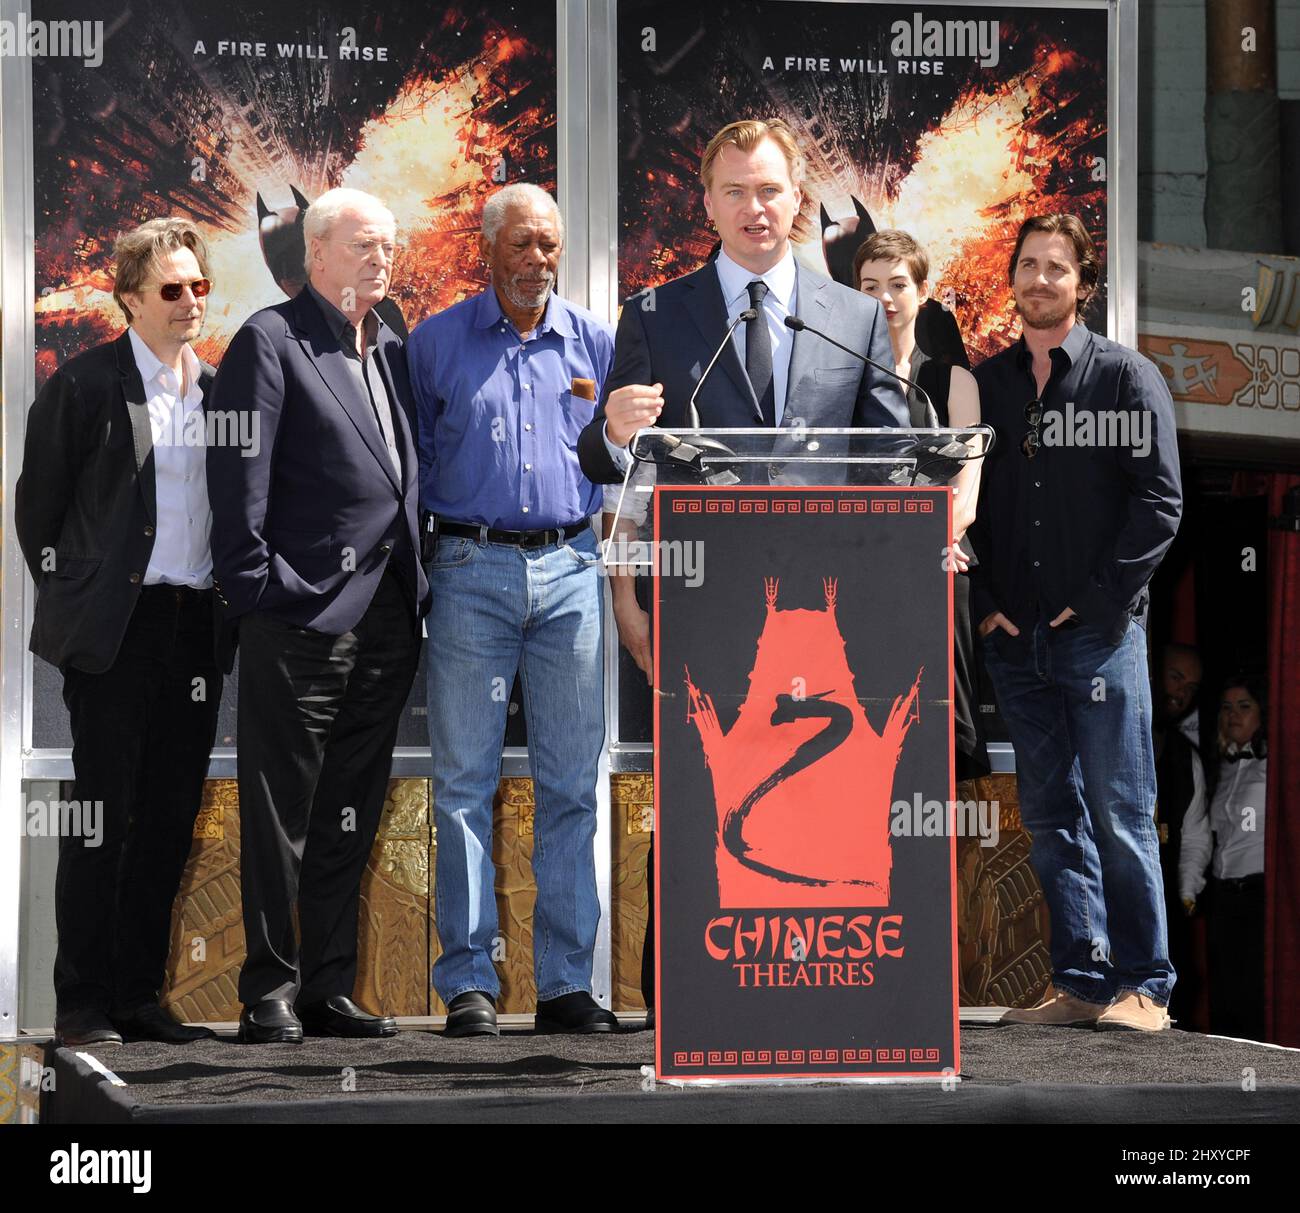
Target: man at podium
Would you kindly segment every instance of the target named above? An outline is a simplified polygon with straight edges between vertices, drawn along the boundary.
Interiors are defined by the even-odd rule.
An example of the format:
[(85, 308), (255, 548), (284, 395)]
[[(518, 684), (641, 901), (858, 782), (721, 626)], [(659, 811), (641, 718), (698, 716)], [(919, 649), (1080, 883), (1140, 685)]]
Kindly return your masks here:
[[(628, 459), (626, 446), (639, 428), (655, 424), (676, 427), (875, 427), (908, 425), (908, 410), (897, 380), (835, 348), (816, 329), (887, 367), (894, 366), (885, 317), (878, 303), (796, 263), (790, 234), (802, 203), (803, 161), (790, 129), (778, 119), (737, 121), (719, 130), (707, 145), (700, 162), (705, 209), (723, 245), (715, 261), (690, 274), (632, 297), (623, 306), (617, 331), (614, 362), (603, 405), (581, 435), (578, 449), (583, 471), (595, 483), (621, 481)], [(809, 329), (797, 334), (784, 323), (788, 315), (803, 321)], [(706, 378), (704, 372), (720, 348), (722, 354)], [(697, 420), (688, 404), (694, 394)]]
[[(617, 329), (613, 366), (605, 387), (603, 406), (579, 436), (578, 453), (583, 473), (596, 484), (621, 481), (630, 459), (626, 446), (642, 427), (790, 428), (907, 427), (909, 411), (897, 379), (837, 348), (822, 333), (888, 369), (895, 366), (884, 313), (877, 300), (841, 285), (795, 261), (790, 235), (802, 204), (803, 161), (791, 130), (780, 119), (735, 121), (719, 130), (704, 149), (700, 171), (705, 209), (722, 243), (716, 259), (690, 274), (627, 299)], [(637, 596), (636, 577), (610, 575), (614, 612), (620, 640), (649, 680), (652, 672), (649, 615)], [(641, 983), (648, 1007), (653, 1005), (653, 908), (651, 904)], [(785, 323), (792, 316), (808, 327), (797, 333)]]

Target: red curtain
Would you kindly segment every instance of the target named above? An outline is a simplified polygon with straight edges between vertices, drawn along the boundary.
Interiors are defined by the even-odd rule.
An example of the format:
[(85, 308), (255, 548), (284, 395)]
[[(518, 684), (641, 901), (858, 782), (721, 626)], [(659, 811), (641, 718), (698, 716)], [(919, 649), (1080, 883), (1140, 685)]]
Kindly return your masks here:
[[(1268, 559), (1269, 581), (1269, 757), (1266, 799), (1266, 1027), (1268, 1040), (1284, 1045), (1300, 1046), (1300, 530), (1273, 527), (1270, 531)], [(1286, 493), (1300, 486), (1300, 475), (1274, 474), (1268, 477), (1269, 518), (1278, 519), (1287, 512)]]

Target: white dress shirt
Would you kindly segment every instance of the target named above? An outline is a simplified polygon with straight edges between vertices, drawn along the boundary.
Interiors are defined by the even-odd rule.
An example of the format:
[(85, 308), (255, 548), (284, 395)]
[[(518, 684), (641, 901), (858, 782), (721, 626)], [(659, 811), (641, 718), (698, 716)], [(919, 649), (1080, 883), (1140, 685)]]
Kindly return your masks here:
[[(1249, 747), (1245, 747), (1247, 754), (1238, 761), (1221, 761), (1219, 781), (1207, 814), (1202, 797), (1198, 813), (1190, 807), (1184, 821), (1180, 854), (1180, 894), (1185, 899), (1194, 899), (1204, 887), (1207, 862), (1216, 879), (1236, 879), (1264, 872), (1267, 759), (1254, 757)], [(1239, 753), (1236, 745), (1229, 745), (1229, 755)]]
[(209, 541), (211, 517), (206, 481), (205, 420), (199, 383), (200, 361), (187, 344), (182, 349), (184, 384), (177, 383), (175, 371), (161, 362), (132, 328), (129, 334), (136, 365), (142, 378), (151, 426), (155, 475), (156, 529), (154, 544), (144, 579), (146, 585), (168, 584), (205, 588), (212, 585), (212, 561)]

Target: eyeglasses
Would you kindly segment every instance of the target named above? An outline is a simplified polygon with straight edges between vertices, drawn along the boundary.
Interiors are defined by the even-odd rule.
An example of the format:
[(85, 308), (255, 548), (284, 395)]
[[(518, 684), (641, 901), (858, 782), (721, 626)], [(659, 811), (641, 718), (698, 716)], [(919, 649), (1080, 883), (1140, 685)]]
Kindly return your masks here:
[(1039, 451), (1041, 444), (1040, 429), (1043, 417), (1043, 407), (1041, 399), (1035, 397), (1025, 406), (1024, 417), (1030, 428), (1022, 440), (1020, 450), (1027, 459), (1032, 459)]
[(201, 298), (209, 294), (212, 286), (211, 281), (206, 278), (201, 278), (188, 283), (178, 283), (174, 282), (162, 284), (159, 288), (159, 292), (163, 300), (170, 302), (179, 301), (186, 286), (188, 286), (195, 298)]
[(376, 250), (382, 251), (386, 260), (391, 262), (395, 257), (398, 250), (396, 245), (389, 241), (359, 240), (357, 241), (339, 241), (359, 258), (366, 259), (370, 258)]

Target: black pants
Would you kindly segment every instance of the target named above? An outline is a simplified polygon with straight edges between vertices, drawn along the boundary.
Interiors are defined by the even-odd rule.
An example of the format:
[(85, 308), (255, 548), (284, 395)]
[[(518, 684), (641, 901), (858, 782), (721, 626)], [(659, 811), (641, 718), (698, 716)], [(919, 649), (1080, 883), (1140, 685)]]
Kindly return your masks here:
[(1208, 914), (1208, 950), (1210, 997), (1210, 1029), (1211, 1033), (1263, 1041), (1265, 1028), (1264, 992), (1265, 916), (1264, 877), (1263, 873), (1238, 880), (1211, 879), (1209, 883)]
[(65, 668), (63, 690), (73, 737), (74, 796), (84, 816), (100, 814), (101, 838), (60, 836), (55, 898), (58, 945), (54, 973), (58, 1016), (88, 1009), (120, 1014), (157, 1000), (164, 981), (172, 907), (188, 855), (215, 732), (223, 680), (215, 667), (212, 592), (153, 585), (141, 591), (113, 666), (100, 675)]
[[(309, 1005), (334, 995), (352, 996), (357, 971), (357, 926), (360, 883), (380, 821), (400, 719), (417, 667), (420, 637), (409, 597), (395, 573), (385, 573), (365, 614), (354, 630), (339, 636), (312, 631), (257, 611), (241, 618), (238, 735), (242, 894), (247, 953), (239, 982), (239, 997), (247, 1007), (272, 997)], [(298, 906), (300, 946), (293, 932), (292, 908)]]

